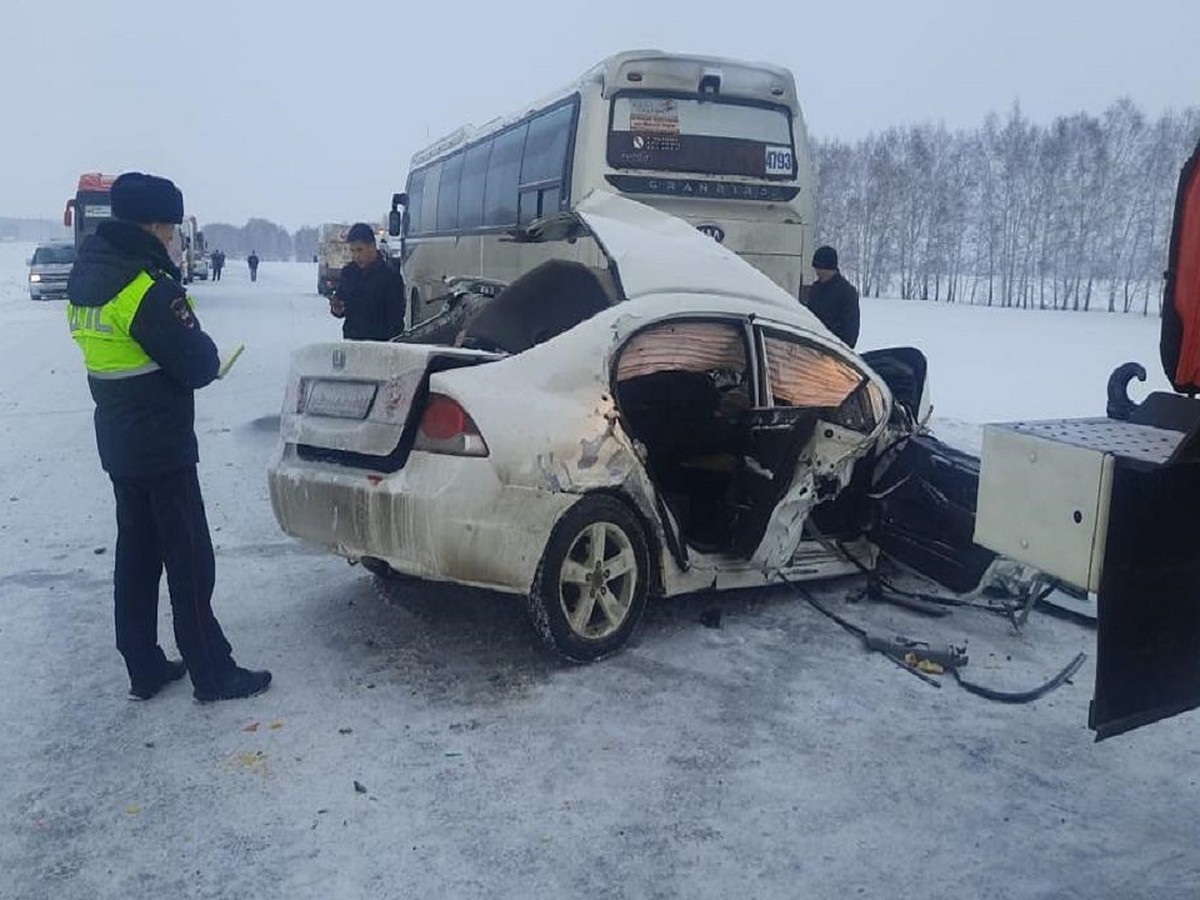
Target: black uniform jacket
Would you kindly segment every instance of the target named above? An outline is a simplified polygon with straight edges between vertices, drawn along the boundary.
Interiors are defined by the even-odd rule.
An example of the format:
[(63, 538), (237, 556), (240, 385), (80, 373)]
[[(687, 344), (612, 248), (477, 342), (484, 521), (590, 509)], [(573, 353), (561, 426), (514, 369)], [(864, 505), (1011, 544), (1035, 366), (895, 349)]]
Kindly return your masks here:
[(88, 378), (95, 404), (95, 426), (101, 466), (114, 477), (153, 475), (198, 463), (198, 450), (194, 427), (194, 391), (216, 379), (219, 363), (217, 348), (189, 307), (175, 267), (161, 242), (138, 226), (120, 221), (107, 221), (82, 244), (67, 286), (71, 304), (99, 308), (111, 300), (143, 270), (155, 279), (132, 320), (130, 334), (161, 369), (132, 377), (109, 379)]

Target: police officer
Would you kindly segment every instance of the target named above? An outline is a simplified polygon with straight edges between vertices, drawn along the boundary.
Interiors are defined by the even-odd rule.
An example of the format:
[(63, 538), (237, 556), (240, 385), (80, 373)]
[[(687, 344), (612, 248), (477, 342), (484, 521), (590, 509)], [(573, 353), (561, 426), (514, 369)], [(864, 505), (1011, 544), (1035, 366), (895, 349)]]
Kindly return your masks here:
[(831, 246), (820, 246), (814, 253), (812, 264), (818, 279), (809, 289), (806, 304), (810, 310), (831, 332), (852, 349), (857, 341), (860, 329), (860, 307), (858, 290), (839, 272), (837, 251)]
[[(72, 335), (82, 350), (95, 407), (94, 422), (101, 465), (113, 481), (118, 528), (114, 583), (116, 640), (129, 674), (131, 699), (148, 700), (169, 683), (190, 672), (195, 699), (202, 702), (251, 696), (267, 689), (272, 675), (238, 667), (211, 607), (215, 562), (197, 474), (198, 450), (194, 426), (194, 391), (214, 381), (220, 369), (217, 348), (202, 330), (166, 248), (183, 216), (183, 195), (170, 180), (131, 171), (118, 177), (110, 189), (113, 220), (104, 222), (81, 247), (68, 284), (68, 317)], [(175, 637), (183, 661), (169, 660), (157, 640), (159, 582), (166, 567)]]

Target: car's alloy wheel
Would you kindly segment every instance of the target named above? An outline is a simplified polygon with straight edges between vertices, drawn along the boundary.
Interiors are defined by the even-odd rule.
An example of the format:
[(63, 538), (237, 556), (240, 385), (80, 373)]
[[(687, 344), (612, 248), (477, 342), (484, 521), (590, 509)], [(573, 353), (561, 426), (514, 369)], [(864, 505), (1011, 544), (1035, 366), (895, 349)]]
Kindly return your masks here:
[(568, 658), (587, 662), (619, 649), (629, 638), (641, 617), (648, 593), (649, 557), (644, 531), (636, 516), (620, 501), (608, 495), (590, 495), (583, 498), (563, 516), (551, 534), (529, 596), (530, 615), (543, 642)]

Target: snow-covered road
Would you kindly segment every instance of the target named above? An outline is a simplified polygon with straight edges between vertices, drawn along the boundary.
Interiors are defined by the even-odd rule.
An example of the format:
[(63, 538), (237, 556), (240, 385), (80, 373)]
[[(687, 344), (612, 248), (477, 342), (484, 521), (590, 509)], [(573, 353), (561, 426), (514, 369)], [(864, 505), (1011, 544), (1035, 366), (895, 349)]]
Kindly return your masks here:
[[(220, 344), (247, 344), (234, 372), (197, 396), (202, 482), (219, 555), (215, 607), (241, 662), (274, 670), (272, 690), (252, 700), (196, 706), (185, 681), (148, 703), (131, 703), (112, 635), (110, 586), (114, 532), (111, 487), (96, 461), (89, 392), (59, 302), (33, 304), (24, 291), (26, 245), (0, 244), (0, 835), (0, 898), (716, 897), (1196, 897), (1200, 884), (1200, 714), (1185, 715), (1097, 746), (1085, 726), (1093, 670), (1030, 707), (992, 705), (949, 684), (935, 690), (886, 663), (781, 589), (722, 598), (719, 629), (698, 623), (711, 599), (691, 598), (652, 605), (639, 640), (616, 658), (588, 667), (561, 667), (538, 653), (516, 602), (447, 586), (378, 587), (364, 571), (284, 538), (273, 521), (264, 481), (290, 349), (339, 332), (316, 291), (314, 265), (264, 263), (256, 285), (233, 259), (221, 283), (195, 286), (202, 323)], [(1157, 323), (1133, 318), (1016, 312), (864, 300), (864, 347), (913, 342), (929, 351), (938, 413), (964, 421), (1102, 414), (1107, 371), (1128, 358), (1155, 368)], [(1089, 628), (1036, 613), (1019, 636), (1000, 618), (968, 610), (935, 622), (844, 598), (853, 581), (823, 586), (819, 593), (854, 618), (928, 639), (970, 640), (972, 676), (1004, 688), (1039, 683), (1095, 640)], [(171, 648), (165, 588), (160, 633)]]

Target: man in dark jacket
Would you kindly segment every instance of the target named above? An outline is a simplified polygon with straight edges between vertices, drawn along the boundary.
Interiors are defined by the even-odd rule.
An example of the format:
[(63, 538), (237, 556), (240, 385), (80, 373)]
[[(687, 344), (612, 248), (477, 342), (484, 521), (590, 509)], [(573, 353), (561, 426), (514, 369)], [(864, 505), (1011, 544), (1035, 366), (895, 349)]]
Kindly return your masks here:
[(253, 249), (247, 260), (251, 281), (255, 282), (257, 278), (257, 273), (259, 265), (259, 258)]
[[(68, 318), (72, 335), (82, 350), (95, 407), (94, 421), (100, 461), (114, 485), (118, 528), (114, 584), (116, 639), (128, 669), (131, 699), (150, 699), (169, 683), (190, 672), (195, 698), (201, 702), (251, 696), (268, 688), (271, 673), (236, 667), (229, 645), (211, 609), (215, 562), (197, 474), (198, 449), (194, 426), (194, 391), (218, 378), (220, 364), (216, 346), (200, 326), (166, 248), (184, 214), (181, 192), (169, 180), (133, 172), (121, 175), (110, 188), (113, 220), (104, 222), (82, 245), (68, 283)], [(168, 660), (157, 640), (159, 582), (166, 567), (176, 643), (183, 662)]]
[(814, 254), (812, 264), (818, 279), (809, 289), (806, 306), (834, 335), (851, 348), (857, 343), (860, 327), (860, 307), (858, 290), (838, 271), (838, 255), (832, 246), (820, 246)]
[(388, 340), (404, 331), (405, 290), (402, 277), (377, 249), (374, 230), (367, 223), (355, 223), (346, 235), (352, 261), (342, 268), (338, 285), (330, 302), (330, 314), (343, 319), (343, 338), (347, 340)]

